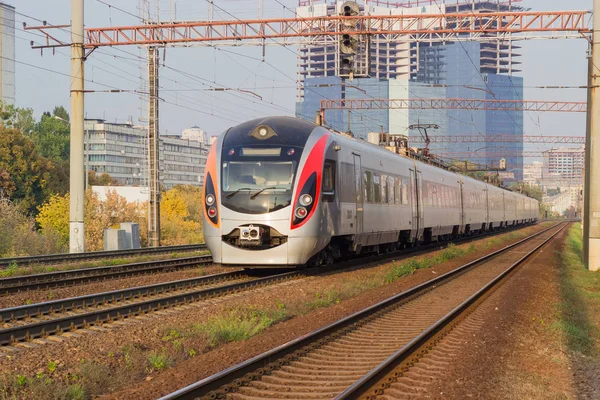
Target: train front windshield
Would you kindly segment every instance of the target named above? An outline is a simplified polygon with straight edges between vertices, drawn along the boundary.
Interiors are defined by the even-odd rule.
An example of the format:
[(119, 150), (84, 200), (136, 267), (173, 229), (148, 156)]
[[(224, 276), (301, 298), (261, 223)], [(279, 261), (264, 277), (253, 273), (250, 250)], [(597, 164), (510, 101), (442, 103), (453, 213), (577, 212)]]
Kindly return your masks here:
[(291, 204), (293, 185), (298, 161), (295, 149), (269, 148), (255, 148), (240, 147), (230, 150), (224, 154), (222, 165), (222, 205), (230, 209), (242, 213), (259, 214), (277, 211)]

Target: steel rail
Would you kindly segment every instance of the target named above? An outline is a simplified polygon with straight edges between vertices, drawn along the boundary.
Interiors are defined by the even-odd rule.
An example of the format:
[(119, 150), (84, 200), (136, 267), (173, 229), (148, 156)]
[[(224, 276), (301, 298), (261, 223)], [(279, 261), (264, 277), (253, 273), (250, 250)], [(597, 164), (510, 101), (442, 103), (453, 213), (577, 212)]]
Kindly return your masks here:
[(201, 265), (211, 264), (212, 260), (212, 256), (206, 256), (188, 257), (169, 260), (164, 260), (127, 264), (116, 266), (110, 266), (87, 268), (30, 275), (25, 275), (0, 279), (0, 296), (15, 293), (26, 291), (69, 286), (103, 280), (119, 278), (151, 273), (197, 267)]
[(401, 293), (317, 330), (268, 351), (172, 393), (160, 398), (160, 400), (189, 399), (194, 399), (205, 396), (209, 398), (218, 398), (233, 389), (242, 385), (244, 381), (253, 380), (289, 362), (303, 354), (322, 345), (330, 337), (338, 337), (346, 331), (351, 330), (364, 320), (391, 307), (396, 307), (398, 302), (402, 302), (419, 295), (446, 281), (450, 280), (475, 266), (489, 260), (537, 237), (555, 228), (562, 223), (558, 223), (503, 248), (492, 252), (440, 276), (418, 285)]
[(34, 256), (14, 257), (0, 258), (0, 268), (5, 268), (12, 264), (13, 265), (22, 266), (36, 264), (46, 264), (58, 262), (62, 263), (66, 262), (110, 258), (127, 257), (141, 255), (149, 255), (186, 251), (184, 252), (207, 250), (206, 244), (195, 244), (193, 245), (168, 246), (144, 248), (140, 249), (105, 251), (99, 251), (79, 253), (73, 253), (55, 254)]
[(139, 298), (198, 286), (203, 286), (211, 284), (244, 278), (250, 276), (245, 271), (232, 271), (224, 273), (211, 275), (137, 287), (56, 300), (40, 303), (0, 309), (0, 323), (5, 322), (11, 322), (33, 317), (38, 318), (42, 316), (59, 312), (65, 312), (80, 308), (96, 307), (102, 305), (124, 301), (135, 298)]
[(94, 310), (79, 314), (66, 316), (55, 319), (36, 322), (20, 326), (16, 326), (0, 330), (0, 346), (8, 345), (23, 341), (29, 341), (33, 339), (75, 330), (118, 320), (191, 303), (232, 293), (236, 293), (253, 288), (291, 279), (301, 275), (301, 270), (284, 273), (218, 287), (201, 289), (190, 292), (176, 294), (160, 298), (119, 305), (106, 309)]
[[(389, 386), (389, 382), (376, 386), (381, 381), (383, 377), (394, 370), (398, 364), (412, 356), (425, 344), (437, 334), (462, 315), (477, 301), (487, 294), (510, 274), (551, 240), (568, 225), (565, 224), (545, 240), (514, 263), (495, 278), (432, 325), (411, 341), (372, 370), (362, 378), (336, 397), (336, 400), (349, 399), (354, 399), (367, 395), (367, 399), (368, 398), (373, 398), (378, 395), (382, 395), (385, 388)], [(366, 394), (372, 390), (371, 397)]]

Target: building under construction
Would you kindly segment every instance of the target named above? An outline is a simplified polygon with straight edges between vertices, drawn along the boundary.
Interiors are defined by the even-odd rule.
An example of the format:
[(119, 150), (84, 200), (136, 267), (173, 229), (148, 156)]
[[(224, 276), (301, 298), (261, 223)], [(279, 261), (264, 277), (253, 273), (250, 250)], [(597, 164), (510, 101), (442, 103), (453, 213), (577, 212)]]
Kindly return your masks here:
[[(366, 54), (358, 54), (354, 58), (356, 65), (355, 76), (378, 78), (416, 80), (436, 83), (444, 69), (445, 62), (444, 45), (433, 36), (428, 40), (416, 40), (412, 35), (372, 35), (366, 45), (360, 47), (358, 53), (366, 49)], [(518, 0), (507, 1), (475, 0), (445, 1), (441, 0), (408, 1), (393, 3), (388, 1), (372, 0), (358, 0), (358, 13), (369, 15), (405, 15), (426, 14), (479, 13), (522, 10), (516, 4)], [(317, 39), (314, 44), (304, 44), (300, 46), (298, 58), (299, 98), (303, 97), (304, 80), (310, 77), (339, 76), (343, 60), (343, 54), (340, 48), (342, 42), (336, 41), (320, 44)], [(481, 73), (506, 74), (510, 75), (514, 72), (518, 72), (518, 47), (513, 44), (509, 34), (501, 33), (487, 41), (480, 41), (480, 55), (477, 60)], [(346, 1), (301, 0), (296, 11), (297, 16), (301, 18), (338, 15), (343, 14)], [(367, 53), (370, 57), (365, 61), (361, 60)], [(447, 21), (449, 28), (453, 22)]]

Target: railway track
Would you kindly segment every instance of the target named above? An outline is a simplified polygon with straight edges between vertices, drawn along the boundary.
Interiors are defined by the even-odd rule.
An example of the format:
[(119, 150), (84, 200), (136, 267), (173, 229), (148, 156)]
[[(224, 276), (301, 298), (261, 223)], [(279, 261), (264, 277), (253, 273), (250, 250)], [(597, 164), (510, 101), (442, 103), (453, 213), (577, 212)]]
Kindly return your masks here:
[(189, 252), (207, 250), (206, 244), (196, 244), (192, 245), (166, 246), (127, 250), (103, 251), (76, 253), (55, 254), (23, 257), (18, 257), (0, 258), (0, 268), (6, 268), (10, 265), (14, 265), (21, 266), (71, 262), (76, 261), (87, 261), (101, 259), (107, 259), (147, 255), (153, 255), (177, 252)]
[(213, 275), (114, 291), (9, 308), (0, 310), (0, 346), (6, 346), (75, 330), (88, 328), (119, 320), (192, 303), (207, 299), (231, 294), (299, 277), (303, 273), (296, 271), (256, 278), (245, 271), (233, 271)]
[(202, 265), (206, 265), (212, 262), (211, 256), (197, 256), (165, 260), (127, 264), (116, 266), (110, 266), (61, 271), (40, 274), (26, 275), (0, 279), (0, 296), (25, 291), (64, 287), (112, 279), (122, 278), (140, 275), (178, 270), (190, 268), (195, 268)]
[[(408, 367), (418, 359), (418, 351), (425, 352), (434, 345), (436, 336), (464, 314), (466, 310), (502, 281), (509, 274), (554, 237), (567, 224), (557, 224), (520, 241), (465, 265), (321, 329), (251, 359), (166, 396), (161, 400), (207, 398), (249, 399), (268, 398), (319, 399), (324, 398), (352, 399), (382, 395), (407, 369), (395, 369), (404, 362)], [(435, 364), (421, 368), (438, 368)]]
[[(236, 271), (139, 287), (15, 307), (0, 309), (0, 346), (8, 346), (79, 329), (85, 329), (103, 324), (180, 306), (216, 297), (223, 296), (306, 276), (344, 269), (371, 263), (376, 264), (391, 258), (415, 256), (440, 247), (439, 243), (426, 246), (387, 254), (351, 260), (327, 267), (304, 269), (253, 278), (248, 271)], [(107, 278), (101, 274), (114, 276), (114, 270), (121, 267), (100, 268), (98, 276), (75, 277), (69, 276), (61, 278), (72, 282), (78, 279), (84, 281)], [(22, 284), (30, 288), (36, 286), (55, 285), (58, 280), (33, 283), (26, 280), (34, 275), (12, 278), (14, 283), (24, 278)], [(0, 290), (16, 290), (18, 283)], [(273, 273), (273, 269), (266, 269), (257, 273), (268, 274)], [(483, 237), (482, 236), (460, 240), (466, 242)], [(57, 274), (67, 274), (74, 271), (65, 271)]]
[[(32, 290), (50, 289), (71, 286), (75, 285), (147, 274), (164, 272), (197, 267), (201, 265), (211, 264), (211, 256), (197, 256), (192, 257), (126, 264), (117, 266), (110, 266), (61, 271), (47, 273), (17, 276), (6, 278), (0, 278), (0, 296)], [(446, 245), (446, 243), (431, 243), (412, 249), (404, 249), (396, 252), (375, 256), (360, 258), (354, 262), (364, 263), (370, 260), (375, 261), (384, 260), (397, 255), (402, 257), (419, 255)], [(481, 239), (486, 237), (509, 232), (517, 228), (493, 232), (481, 235), (461, 238), (452, 242), (458, 244)], [(341, 265), (346, 266), (351, 264), (352, 262), (342, 262)]]

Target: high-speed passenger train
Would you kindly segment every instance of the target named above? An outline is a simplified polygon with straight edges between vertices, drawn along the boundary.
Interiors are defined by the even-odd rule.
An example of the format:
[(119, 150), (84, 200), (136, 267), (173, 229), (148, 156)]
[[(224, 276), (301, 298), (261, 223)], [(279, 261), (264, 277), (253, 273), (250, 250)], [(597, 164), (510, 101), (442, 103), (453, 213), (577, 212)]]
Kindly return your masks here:
[(538, 221), (538, 202), (528, 197), (396, 154), (376, 145), (336, 133), (306, 121), (288, 117), (269, 117), (243, 123), (229, 129), (219, 137), (210, 150), (206, 164), (204, 199), (204, 237), (215, 262), (230, 265), (257, 266), (292, 266), (329, 263), (338, 258), (366, 252), (392, 250), (422, 242), (439, 240)]

